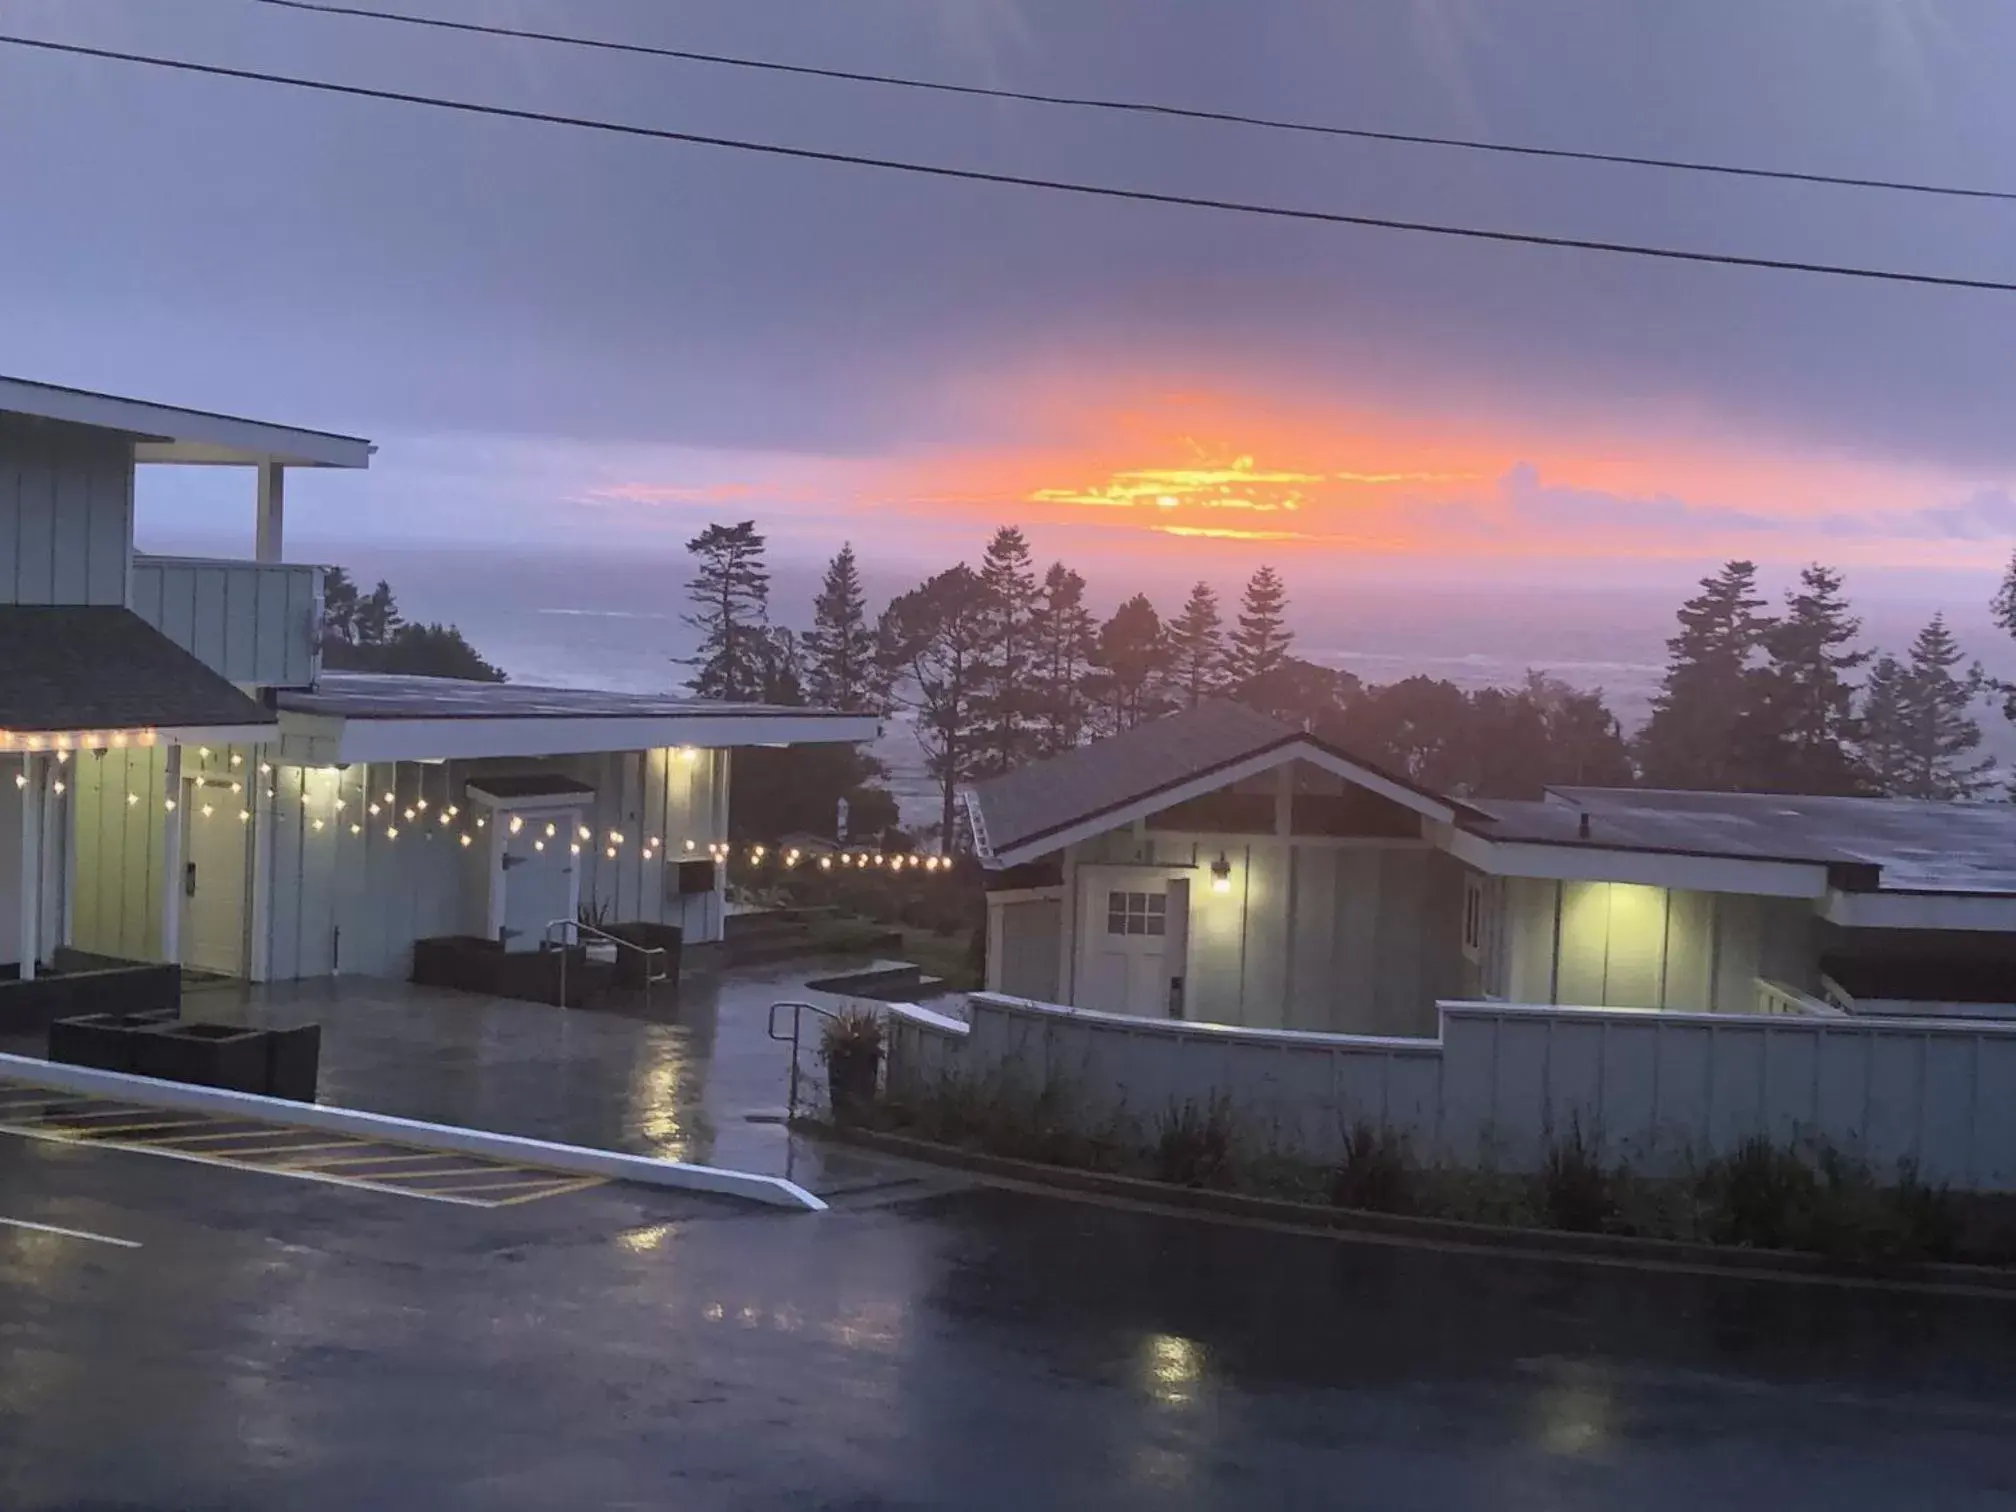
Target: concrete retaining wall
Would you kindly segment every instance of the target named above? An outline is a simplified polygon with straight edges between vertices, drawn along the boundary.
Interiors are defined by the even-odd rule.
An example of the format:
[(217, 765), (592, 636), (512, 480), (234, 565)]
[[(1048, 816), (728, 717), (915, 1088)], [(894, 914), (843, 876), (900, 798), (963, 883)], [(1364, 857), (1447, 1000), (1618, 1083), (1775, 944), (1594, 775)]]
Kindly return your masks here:
[(1761, 1133), (1779, 1142), (1811, 1138), (1857, 1154), (1885, 1173), (1910, 1160), (1927, 1179), (1977, 1191), (2016, 1191), (2016, 1024), (1714, 1015), (1458, 1002), (1441, 1002), (1436, 1039), (1397, 1039), (1271, 1031), (1139, 1019), (982, 994), (968, 1000), (969, 1024), (903, 1007), (892, 1012), (888, 1083), (895, 1094), (925, 1090), (948, 1077), (1061, 1088), (1089, 1127), (1123, 1111), (1152, 1126), (1171, 1106), (1223, 1097), (1246, 1134), (1321, 1161), (1335, 1158), (1350, 1127), (1364, 1120), (1403, 1132), (1421, 1157), (1521, 1171), (1537, 1169), (1549, 1145), (1575, 1127), (1642, 1172), (1677, 1171)]

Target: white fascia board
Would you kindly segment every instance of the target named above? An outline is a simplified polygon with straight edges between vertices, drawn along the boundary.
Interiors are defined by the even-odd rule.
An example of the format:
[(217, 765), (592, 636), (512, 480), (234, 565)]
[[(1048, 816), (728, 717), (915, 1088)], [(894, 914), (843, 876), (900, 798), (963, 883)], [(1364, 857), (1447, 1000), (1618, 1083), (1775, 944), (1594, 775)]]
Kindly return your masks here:
[[(1078, 823), (991, 853), (991, 864), (1001, 869), (1045, 856), (1195, 798), (1201, 797), (1300, 759), (1399, 804), (1431, 822), (1448, 823), (1455, 815), (1450, 807), (1302, 740), (1271, 748), (1188, 781), (1163, 788), (1123, 806), (1109, 808)], [(1294, 837), (1268, 836), (1262, 837), (1286, 841)]]
[(1557, 845), (1510, 841), (1494, 841), (1456, 827), (1447, 832), (1446, 847), (1456, 858), (1492, 876), (1613, 882), (1697, 891), (1818, 900), (1828, 892), (1827, 867), (1818, 864), (1613, 849), (1584, 845)]
[(260, 745), (273, 741), (278, 733), (278, 726), (273, 723), (220, 726), (164, 727), (156, 730), (158, 741), (183, 746), (203, 746)]
[(503, 814), (539, 814), (575, 811), (591, 807), (596, 803), (597, 794), (593, 792), (553, 793), (504, 798), (483, 791), (473, 782), (466, 791), (472, 802)]
[(0, 376), (0, 410), (141, 437), (135, 447), (135, 461), (249, 465), (265, 460), (286, 465), (363, 469), (367, 466), (374, 447), (366, 440), (169, 406)]
[(880, 723), (872, 716), (827, 717), (790, 715), (747, 717), (703, 716), (543, 718), (358, 719), (282, 714), (285, 733), (309, 736), (312, 752), (299, 757), (317, 764), (576, 755), (676, 747), (712, 748), (862, 742), (877, 739)]
[(1843, 927), (1994, 932), (2016, 932), (2016, 897), (1970, 894), (1852, 892), (1830, 889), (1819, 912), (1827, 921)]

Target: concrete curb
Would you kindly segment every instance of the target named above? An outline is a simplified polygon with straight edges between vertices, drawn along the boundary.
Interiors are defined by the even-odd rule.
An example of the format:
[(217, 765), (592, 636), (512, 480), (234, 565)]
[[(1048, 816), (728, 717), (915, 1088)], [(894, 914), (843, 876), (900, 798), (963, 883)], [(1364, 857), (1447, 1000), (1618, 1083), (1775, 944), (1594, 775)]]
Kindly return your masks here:
[(796, 1183), (780, 1178), (359, 1111), (184, 1084), (0, 1053), (0, 1077), (10, 1076), (47, 1088), (83, 1095), (117, 1097), (155, 1107), (246, 1118), (280, 1125), (390, 1141), (407, 1146), (516, 1162), (558, 1171), (732, 1197), (796, 1211), (823, 1212), (828, 1204)]
[(1911, 1289), (1964, 1290), (2016, 1299), (2016, 1270), (1940, 1262), (1915, 1262), (1884, 1266), (1848, 1262), (1794, 1251), (1756, 1250), (1641, 1237), (1508, 1227), (1467, 1221), (1403, 1216), (1173, 1185), (1149, 1179), (1081, 1170), (957, 1148), (903, 1135), (799, 1119), (793, 1127), (883, 1153), (1075, 1193), (1113, 1197), (1166, 1209), (1185, 1210), (1328, 1230), (1342, 1235), (1560, 1259), (1699, 1271), (1762, 1279), (1824, 1281)]

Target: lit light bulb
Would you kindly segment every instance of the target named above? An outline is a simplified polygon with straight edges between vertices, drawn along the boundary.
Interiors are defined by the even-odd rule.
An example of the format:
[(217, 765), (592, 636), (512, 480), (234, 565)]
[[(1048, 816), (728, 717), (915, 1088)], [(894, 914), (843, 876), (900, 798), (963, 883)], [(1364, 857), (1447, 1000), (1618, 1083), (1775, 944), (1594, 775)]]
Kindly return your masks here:
[(380, 805), (376, 803), (372, 803), (368, 809), (369, 816), (374, 817), (378, 816), (381, 811)]
[[(69, 752), (66, 750), (59, 750), (57, 754), (57, 761), (60, 766), (67, 763)], [(67, 739), (67, 737), (59, 737), (59, 739)]]
[(396, 799), (393, 792), (387, 791), (383, 796), (382, 802), (388, 806), (395, 803)]
[(388, 826), (386, 832), (386, 836), (388, 840), (397, 840), (399, 832), (396, 826)]
[(243, 790), (243, 785), (239, 782), (234, 782), (230, 784), (230, 791), (234, 794), (240, 794)]
[(692, 838), (687, 838), (684, 842), (684, 849), (688, 852), (693, 852), (696, 848), (696, 843)]
[(164, 800), (164, 810), (168, 812), (174, 812), (177, 807), (176, 799), (171, 798)]
[(465, 832), (460, 835), (459, 839), (462, 846), (467, 847), (472, 844), (472, 836)]
[(242, 766), (244, 758), (242, 754), (234, 751), (230, 757), (230, 765), (234, 767)]
[(585, 825), (579, 827), (578, 834), (578, 838), (584, 842), (592, 838), (592, 831)]
[(483, 816), (478, 816), (475, 821), (477, 829), (483, 829), (487, 827), (487, 817)]
[(617, 855), (617, 849), (613, 846), (606, 848), (606, 857), (613, 860)]
[(545, 841), (542, 839), (535, 839), (534, 844), (534, 848), (536, 852), (543, 852), (545, 848)]
[(350, 827), (350, 831), (353, 835), (361, 835), (363, 828), (361, 824), (353, 822)]
[(241, 808), (239, 815), (241, 822), (249, 821), (252, 816), (250, 810)]
[(420, 811), (424, 812), (428, 806), (424, 796), (416, 799), (414, 808)]
[(620, 845), (624, 843), (624, 838), (621, 833), (612, 830), (609, 834), (609, 843), (613, 845)]
[(65, 784), (60, 778), (53, 783), (53, 791), (60, 796), (67, 790)]
[(206, 746), (201, 746), (198, 750), (198, 754), (200, 759), (207, 761), (212, 754), (210, 749)]
[(137, 805), (140, 800), (139, 794), (129, 791), (128, 800), (129, 807)]
[(831, 870), (832, 861), (830, 856), (823, 856), (819, 858), (819, 865), (822, 870)]
[(15, 781), (17, 788), (25, 788), (28, 780), (25, 773), (15, 775)]
[(214, 809), (212, 805), (206, 803), (201, 806), (200, 811), (201, 816), (206, 819), (210, 817), (214, 814)]
[(544, 828), (544, 833), (547, 838), (554, 838), (557, 834), (557, 827), (553, 822), (548, 822)]
[(579, 843), (570, 843), (570, 853), (578, 857), (581, 853), (581, 847)]
[(273, 769), (269, 763), (262, 762), (259, 767), (259, 773), (263, 776), (271, 776)]
[(510, 833), (514, 835), (518, 834), (523, 828), (523, 817), (515, 814), (510, 820), (509, 829)]
[(318, 833), (323, 830), (325, 823), (322, 819), (316, 818), (312, 823), (312, 829)]

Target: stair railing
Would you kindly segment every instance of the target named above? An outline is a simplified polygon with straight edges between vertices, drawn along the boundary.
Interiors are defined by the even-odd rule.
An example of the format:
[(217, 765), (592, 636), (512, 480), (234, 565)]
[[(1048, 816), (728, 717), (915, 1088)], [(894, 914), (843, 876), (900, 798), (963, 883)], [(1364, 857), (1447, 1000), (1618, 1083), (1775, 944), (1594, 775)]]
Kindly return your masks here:
[[(651, 984), (668, 980), (669, 972), (665, 967), (666, 952), (663, 947), (641, 945), (593, 925), (584, 924), (577, 919), (555, 919), (548, 923), (544, 932), (544, 943), (549, 948), (556, 943), (556, 931), (559, 931), (560, 959), (558, 974), (558, 1006), (568, 1007), (566, 985), (570, 943), (579, 944), (584, 934), (617, 947), (619, 951), (627, 949), (644, 957), (643, 988), (646, 1008), (649, 1004)], [(571, 943), (566, 936), (571, 929), (574, 937)]]

